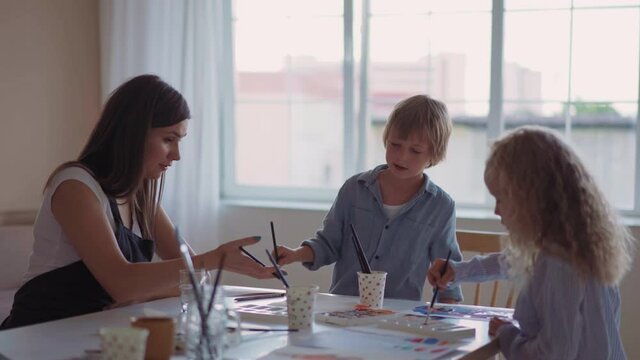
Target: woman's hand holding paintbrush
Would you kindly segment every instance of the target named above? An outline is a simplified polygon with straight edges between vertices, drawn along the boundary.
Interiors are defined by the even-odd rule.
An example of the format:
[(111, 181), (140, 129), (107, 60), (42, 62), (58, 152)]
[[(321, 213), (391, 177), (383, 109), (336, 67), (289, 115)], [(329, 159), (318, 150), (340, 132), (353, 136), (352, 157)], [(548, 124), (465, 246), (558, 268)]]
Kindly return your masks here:
[[(224, 244), (219, 247), (220, 253), (225, 255), (226, 261), (225, 269), (230, 271), (247, 275), (260, 279), (265, 279), (272, 278), (275, 271), (274, 267), (265, 267), (256, 263), (242, 252), (241, 249), (257, 243), (260, 239), (260, 236), (254, 236), (241, 239)], [(211, 269), (219, 268), (221, 257), (212, 264), (204, 264), (200, 266)]]
[[(266, 267), (266, 265), (261, 261), (245, 249), (243, 247), (239, 247), (240, 251), (247, 256), (253, 261), (262, 266), (262, 267)], [(277, 272), (274, 271), (272, 274), (274, 276), (277, 278), (278, 278), (278, 276)], [(288, 275), (286, 271), (283, 270), (281, 271), (285, 274), (283, 275)]]
[[(279, 246), (277, 245), (273, 221), (270, 222), (270, 227), (273, 244), (273, 257), (277, 264), (277, 262), (280, 257), (278, 251)], [(241, 246), (238, 249), (250, 259), (263, 267), (267, 266), (261, 261)], [(287, 281), (280, 278), (280, 272), (284, 275), (288, 275), (287, 272), (282, 269), (277, 269), (271, 274), (275, 277), (284, 281)]]

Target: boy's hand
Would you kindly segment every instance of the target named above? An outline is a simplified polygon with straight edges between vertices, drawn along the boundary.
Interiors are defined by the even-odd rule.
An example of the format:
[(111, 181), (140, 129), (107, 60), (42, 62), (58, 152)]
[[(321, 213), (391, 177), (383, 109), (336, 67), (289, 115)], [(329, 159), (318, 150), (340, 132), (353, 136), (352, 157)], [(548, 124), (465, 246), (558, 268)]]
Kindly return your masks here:
[(301, 246), (295, 249), (287, 248), (289, 247), (279, 245), (277, 248), (279, 258), (277, 259), (278, 265), (284, 265), (296, 262), (306, 262), (313, 261), (313, 252), (310, 247), (306, 246)]
[(432, 264), (429, 270), (428, 269), (427, 277), (430, 284), (435, 287), (436, 285), (440, 290), (445, 290), (450, 282), (452, 282), (455, 278), (455, 273), (453, 269), (449, 263), (447, 267), (445, 274), (441, 276), (441, 271), (445, 264), (445, 260), (441, 259), (436, 259)]
[[(278, 256), (277, 262), (280, 266), (284, 265), (299, 261), (297, 258), (296, 249), (292, 249), (285, 246), (279, 245), (277, 246)], [(275, 257), (274, 253), (271, 254)]]

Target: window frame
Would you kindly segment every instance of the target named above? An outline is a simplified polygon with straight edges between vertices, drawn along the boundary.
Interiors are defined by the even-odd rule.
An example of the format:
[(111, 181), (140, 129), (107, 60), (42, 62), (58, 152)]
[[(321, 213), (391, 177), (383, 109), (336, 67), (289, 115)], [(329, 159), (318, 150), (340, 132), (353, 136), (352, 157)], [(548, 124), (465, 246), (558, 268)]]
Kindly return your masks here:
[[(221, 9), (223, 13), (220, 31), (218, 58), (219, 77), (217, 82), (220, 107), (221, 131), (221, 197), (225, 200), (236, 200), (260, 203), (270, 202), (277, 203), (285, 202), (306, 203), (331, 203), (339, 189), (296, 187), (249, 186), (237, 184), (235, 180), (235, 149), (234, 136), (235, 132), (234, 115), (235, 111), (234, 56), (232, 0), (222, 0)], [(343, 46), (344, 54), (342, 63), (344, 92), (343, 103), (343, 170), (345, 179), (356, 173), (366, 170), (367, 132), (370, 120), (367, 116), (366, 105), (368, 101), (368, 66), (370, 19), (370, 0), (362, 0), (361, 54), (359, 71), (361, 77), (356, 90), (354, 51), (354, 19), (356, 8), (353, 0), (343, 0), (343, 11), (344, 39)], [(489, 108), (486, 130), (488, 140), (493, 141), (505, 131), (505, 120), (503, 115), (504, 21), (506, 12), (504, 0), (492, 0), (491, 21), (490, 75)], [(638, 95), (636, 102), (634, 197), (633, 210), (618, 209), (625, 216), (640, 217), (640, 125), (640, 76), (638, 82)], [(485, 200), (483, 204), (465, 203), (458, 203), (457, 206), (464, 211), (490, 210), (494, 201), (484, 187)], [(570, 109), (573, 103), (570, 90), (572, 67), (571, 60), (568, 66), (569, 80), (566, 103), (566, 109)], [(571, 115), (565, 110), (565, 134), (571, 133)], [(638, 5), (626, 6), (601, 6), (597, 8), (627, 7), (640, 9)], [(575, 9), (572, 1), (569, 10), (572, 23)], [(569, 46), (572, 46), (571, 28)], [(573, 52), (570, 48), (570, 60)]]

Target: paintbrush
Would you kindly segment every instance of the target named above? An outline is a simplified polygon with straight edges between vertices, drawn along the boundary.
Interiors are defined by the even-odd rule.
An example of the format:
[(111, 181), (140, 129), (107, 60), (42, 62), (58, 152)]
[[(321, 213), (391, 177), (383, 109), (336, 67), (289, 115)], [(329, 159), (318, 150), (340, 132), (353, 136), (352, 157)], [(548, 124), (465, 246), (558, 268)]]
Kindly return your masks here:
[(213, 357), (211, 350), (211, 340), (209, 335), (209, 328), (207, 320), (209, 314), (205, 311), (200, 285), (196, 282), (195, 272), (188, 246), (186, 244), (180, 237), (177, 225), (175, 228), (175, 236), (177, 241), (178, 241), (180, 253), (187, 268), (189, 276), (189, 280), (192, 286), (194, 295), (201, 321), (201, 327), (202, 335), (207, 343), (206, 346), (211, 357)]
[(226, 257), (226, 254), (222, 254), (221, 261), (220, 259), (219, 269), (216, 275), (211, 296), (208, 303), (206, 315), (208, 320), (209, 316), (214, 303), (218, 287), (219, 287), (220, 283), (221, 275), (223, 270)]
[(361, 266), (362, 272), (367, 274), (371, 274), (371, 268), (369, 264), (365, 254), (361, 243), (356, 232), (354, 225), (350, 224), (351, 229), (354, 241), (354, 245), (356, 248), (356, 252)]
[[(424, 324), (426, 325), (429, 319), (431, 313), (433, 309), (439, 289), (438, 285), (437, 287), (436, 285), (430, 304), (429, 309), (427, 312)], [(444, 265), (440, 271), (440, 277), (444, 276), (448, 267), (448, 265), (452, 252), (450, 249), (447, 256)]]
[(288, 289), (290, 286), (288, 282), (282, 272), (280, 268), (274, 259), (271, 255), (268, 250), (264, 249), (269, 259), (276, 270), (279, 276), (279, 278), (282, 282), (284, 286)]
[(274, 253), (276, 264), (279, 260), (279, 255), (278, 255), (276, 239), (275, 234), (273, 221), (270, 221), (270, 226), (272, 237), (273, 245), (274, 249)]

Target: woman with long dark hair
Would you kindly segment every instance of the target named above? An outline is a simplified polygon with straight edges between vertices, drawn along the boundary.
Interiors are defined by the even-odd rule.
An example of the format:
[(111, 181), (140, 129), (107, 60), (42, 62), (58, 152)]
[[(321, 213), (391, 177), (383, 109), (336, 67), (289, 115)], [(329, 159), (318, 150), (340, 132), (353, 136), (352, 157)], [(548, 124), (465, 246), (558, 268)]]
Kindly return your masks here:
[[(45, 187), (43, 202), (34, 225), (34, 248), (23, 284), (16, 294), (11, 312), (0, 328), (16, 327), (98, 311), (108, 307), (178, 295), (179, 271), (183, 266), (173, 225), (160, 204), (165, 172), (180, 157), (179, 142), (186, 136), (190, 111), (182, 95), (155, 75), (141, 75), (127, 81), (112, 93), (93, 132), (77, 160), (62, 164), (51, 175)], [(223, 253), (226, 257), (225, 268), (261, 279), (272, 277), (273, 268), (264, 268), (251, 261), (239, 251), (239, 247), (256, 243), (260, 237), (250, 237), (223, 244), (216, 249), (197, 255), (192, 252), (192, 260), (196, 268), (217, 269)], [(155, 253), (162, 261), (150, 262)]]

